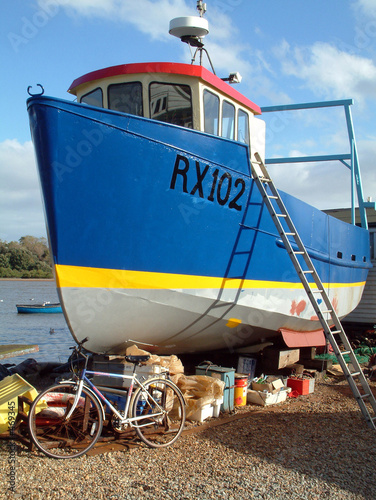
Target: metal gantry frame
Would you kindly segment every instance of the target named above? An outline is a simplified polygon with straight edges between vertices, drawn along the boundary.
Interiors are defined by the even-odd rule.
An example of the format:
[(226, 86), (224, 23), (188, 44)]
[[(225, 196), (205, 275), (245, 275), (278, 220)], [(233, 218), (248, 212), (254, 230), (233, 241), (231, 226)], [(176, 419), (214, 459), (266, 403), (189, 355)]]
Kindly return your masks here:
[(351, 219), (354, 226), (356, 221), (355, 214), (356, 202), (355, 195), (356, 193), (358, 203), (361, 225), (363, 228), (368, 229), (368, 225), (366, 212), (366, 208), (375, 208), (375, 202), (364, 202), (362, 184), (356, 142), (350, 106), (354, 103), (352, 99), (345, 100), (325, 101), (319, 102), (261, 107), (262, 113), (276, 112), (319, 108), (336, 107), (344, 106), (350, 147), (350, 152), (344, 154), (330, 155), (322, 155), (298, 157), (272, 158), (265, 159), (265, 164), (302, 163), (306, 162), (339, 161), (351, 170)]

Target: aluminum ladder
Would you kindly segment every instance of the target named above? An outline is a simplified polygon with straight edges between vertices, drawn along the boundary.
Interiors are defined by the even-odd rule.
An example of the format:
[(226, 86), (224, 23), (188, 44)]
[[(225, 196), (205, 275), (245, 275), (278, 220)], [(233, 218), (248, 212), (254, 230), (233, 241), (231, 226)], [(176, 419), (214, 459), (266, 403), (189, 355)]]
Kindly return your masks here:
[[(323, 328), (326, 338), (330, 343), (357, 402), (370, 428), (376, 429), (376, 400), (363, 373), (340, 321), (317, 273), (309, 255), (273, 182), (259, 154), (255, 153), (255, 160), (251, 161), (252, 174), (255, 182), (262, 196), (264, 202), (271, 216), (298, 275)], [(344, 351), (340, 351), (339, 346), (334, 336), (338, 335), (345, 349)], [(349, 356), (353, 371), (351, 371), (344, 359), (345, 354)], [(356, 381), (356, 377), (360, 383), (363, 391), (359, 390)], [(293, 239), (295, 244), (290, 241), (289, 236)], [(311, 276), (311, 282), (307, 278)], [(323, 308), (319, 306), (320, 301)]]

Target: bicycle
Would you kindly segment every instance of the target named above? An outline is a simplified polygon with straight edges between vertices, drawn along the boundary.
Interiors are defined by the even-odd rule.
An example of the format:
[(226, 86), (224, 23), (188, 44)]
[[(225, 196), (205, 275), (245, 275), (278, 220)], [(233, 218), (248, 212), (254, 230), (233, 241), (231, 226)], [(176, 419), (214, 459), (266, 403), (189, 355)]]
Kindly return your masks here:
[[(89, 451), (95, 444), (101, 435), (104, 421), (108, 422), (105, 410), (105, 406), (112, 415), (111, 422), (114, 429), (120, 432), (127, 428), (134, 428), (139, 438), (150, 447), (155, 448), (170, 446), (178, 439), (184, 427), (186, 414), (184, 398), (179, 388), (168, 378), (156, 377), (150, 378), (143, 382), (137, 376), (137, 366), (149, 359), (151, 355), (139, 356), (125, 356), (126, 361), (134, 364), (132, 375), (119, 374), (87, 370), (89, 356), (82, 352), (83, 346), (87, 338), (73, 348), (71, 360), (72, 379), (55, 384), (39, 394), (30, 407), (28, 422), (30, 437), (37, 448), (49, 457), (63, 459), (79, 457)], [(122, 378), (131, 381), (128, 391), (115, 390), (117, 394), (122, 394), (126, 397), (124, 409), (116, 408), (103, 393), (111, 393), (111, 389), (95, 386), (88, 375)], [(73, 358), (82, 359), (84, 366), (76, 376), (73, 367)]]

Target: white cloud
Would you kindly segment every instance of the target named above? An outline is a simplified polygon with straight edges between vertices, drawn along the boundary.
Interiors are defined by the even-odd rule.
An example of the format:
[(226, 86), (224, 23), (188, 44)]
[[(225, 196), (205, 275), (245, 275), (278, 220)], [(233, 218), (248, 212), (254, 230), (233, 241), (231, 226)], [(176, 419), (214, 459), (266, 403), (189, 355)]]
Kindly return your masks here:
[(234, 25), (230, 17), (225, 14), (213, 5), (214, 6), (209, 6), (209, 10), (207, 16), (209, 23), (209, 33), (210, 38), (222, 39), (227, 40), (235, 40), (238, 33), (238, 29)]
[(356, 0), (354, 4), (355, 9), (360, 9), (364, 14), (368, 16), (372, 16), (376, 18), (376, 7), (375, 0)]
[(55, 3), (64, 8), (72, 15), (79, 15), (89, 17), (100, 17), (128, 23), (133, 25), (142, 32), (148, 35), (153, 39), (165, 39), (169, 36), (168, 33), (169, 20), (175, 17), (195, 14), (194, 9), (191, 4), (183, 0), (159, 0), (157, 1), (149, 0), (107, 0), (38, 0), (40, 8), (46, 8), (50, 3)]
[[(47, 9), (50, 2), (55, 3), (68, 11), (77, 15), (89, 17), (100, 17), (124, 22), (132, 25), (140, 31), (154, 39), (165, 40), (170, 38), (168, 31), (169, 21), (174, 18), (190, 15), (199, 16), (195, 6), (195, 2), (186, 0), (140, 0), (136, 2), (130, 0), (38, 0), (39, 6), (43, 9)], [(233, 44), (237, 31), (230, 17), (221, 11), (220, 6), (212, 5), (209, 10), (208, 15), (211, 45), (210, 54), (212, 58), (218, 53), (217, 61), (220, 68), (238, 59), (242, 65), (247, 64), (240, 54), (245, 48)]]
[(328, 43), (317, 42), (310, 47), (302, 48), (291, 48), (286, 42), (279, 47), (279, 54), (282, 58), (282, 69), (285, 74), (297, 77), (305, 82), (306, 86), (312, 90), (316, 95), (335, 99), (351, 97), (364, 104), (364, 100), (369, 97), (376, 98), (376, 64), (370, 59), (342, 51)]
[(0, 239), (7, 241), (17, 240), (22, 236), (30, 234), (37, 237), (45, 235), (45, 228), (40, 191), (34, 157), (33, 147), (31, 141), (26, 142), (22, 144), (15, 139), (11, 140), (8, 139), (0, 143), (0, 176), (1, 180), (0, 191)]
[[(210, 35), (205, 41), (205, 46), (208, 51), (216, 72), (220, 76), (228, 76), (229, 72), (239, 71), (242, 75), (248, 91), (257, 97), (264, 96), (273, 101), (286, 101), (287, 97), (283, 92), (275, 90), (274, 86), (270, 79), (264, 72), (271, 73), (271, 68), (261, 51), (255, 52), (248, 44), (237, 41), (238, 29), (230, 18), (234, 7), (219, 1), (209, 5), (209, 10), (206, 17), (209, 22)], [(94, 17), (108, 19), (126, 24), (130, 24), (153, 40), (169, 40), (171, 37), (168, 32), (169, 21), (175, 17), (190, 16), (198, 16), (194, 0), (137, 0), (84, 0), (38, 0), (39, 8), (47, 10), (64, 8), (68, 14), (75, 17)], [(184, 51), (184, 62), (187, 62), (187, 46), (180, 44)], [(205, 56), (202, 63), (208, 68), (212, 69)]]
[[(321, 162), (319, 163), (298, 163), (270, 166), (268, 169), (275, 183), (281, 191), (285, 191), (294, 196), (320, 209), (339, 208), (345, 208), (350, 206), (350, 188), (351, 184), (350, 171), (344, 166), (338, 162)], [(294, 151), (294, 155), (298, 152)]]
[[(276, 88), (271, 78), (275, 77), (272, 67), (267, 58), (262, 50), (255, 50), (253, 46), (248, 43), (243, 43), (240, 37), (237, 37), (238, 30), (228, 16), (213, 9), (212, 21), (209, 25), (210, 33), (208, 38), (205, 42), (205, 46), (209, 53), (217, 75), (221, 77), (227, 76), (232, 72), (239, 72), (243, 78), (243, 89), (245, 94), (250, 96), (251, 100), (256, 98), (265, 97), (273, 102), (284, 102), (289, 101), (288, 97), (280, 88)], [(236, 85), (236, 89), (242, 91)]]
[(361, 170), (363, 189), (364, 198), (372, 197), (373, 201), (376, 201), (376, 160), (375, 162), (376, 154), (376, 136), (372, 136), (365, 139), (359, 140), (357, 144), (358, 148), (359, 161)]
[[(286, 192), (320, 209), (342, 208), (351, 207), (351, 174), (349, 169), (339, 161), (325, 162), (297, 163), (270, 165), (268, 169), (278, 189)], [(376, 202), (376, 170), (375, 166), (376, 150), (376, 136), (370, 136), (365, 139), (359, 140), (357, 144), (363, 191), (363, 196), (365, 200), (370, 197)], [(336, 133), (329, 137), (329, 142), (338, 146), (334, 153), (345, 153), (348, 149), (348, 143), (343, 135)], [(307, 151), (291, 149), (286, 156), (299, 157), (307, 155)], [(317, 150), (317, 154), (324, 153)], [(355, 198), (357, 205), (357, 194)]]

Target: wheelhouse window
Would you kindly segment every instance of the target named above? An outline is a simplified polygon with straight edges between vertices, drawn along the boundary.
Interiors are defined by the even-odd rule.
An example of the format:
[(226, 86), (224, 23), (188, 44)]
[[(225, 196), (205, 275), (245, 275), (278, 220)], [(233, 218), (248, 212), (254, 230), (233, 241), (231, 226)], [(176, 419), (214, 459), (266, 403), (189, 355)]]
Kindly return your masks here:
[(102, 90), (101, 88), (97, 88), (81, 97), (80, 102), (83, 103), (87, 104), (92, 106), (103, 107), (103, 95)]
[(237, 140), (241, 142), (245, 143), (249, 145), (249, 119), (248, 114), (244, 111), (240, 109), (238, 111), (238, 131)]
[(139, 82), (126, 82), (128, 83), (111, 84), (108, 88), (108, 105), (109, 109), (138, 116), (143, 116), (142, 89), (142, 84)]
[(235, 125), (235, 107), (227, 101), (223, 101), (222, 108), (222, 137), (230, 139), (234, 139)]
[(154, 82), (149, 85), (150, 109), (150, 117), (153, 119), (181, 126), (189, 128), (193, 128), (193, 119), (192, 102), (191, 89), (189, 85), (171, 84)]
[(207, 90), (204, 90), (204, 131), (210, 134), (218, 135), (219, 115), (219, 97)]

